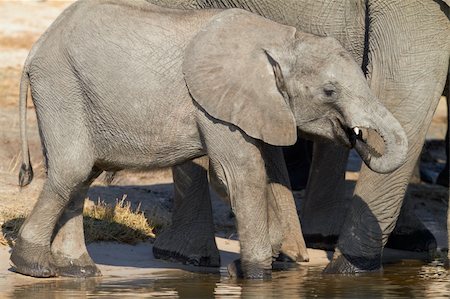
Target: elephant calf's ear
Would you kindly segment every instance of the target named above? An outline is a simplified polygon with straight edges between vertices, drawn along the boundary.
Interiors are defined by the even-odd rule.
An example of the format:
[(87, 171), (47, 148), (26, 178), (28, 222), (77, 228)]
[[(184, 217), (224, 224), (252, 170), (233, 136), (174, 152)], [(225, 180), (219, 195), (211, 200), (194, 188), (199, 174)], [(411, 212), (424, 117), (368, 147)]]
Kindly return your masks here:
[(208, 114), (217, 119), (236, 125), (248, 135), (273, 145), (290, 145), (295, 143), (297, 136), (296, 123), (291, 110), (283, 95), (286, 90), (280, 65), (269, 53), (284, 53), (294, 40), (295, 28), (282, 25), (242, 10), (230, 9), (216, 15), (195, 37), (189, 44), (186, 50), (183, 65), (186, 83), (193, 98)]
[(284, 99), (288, 99), (288, 94), (287, 89), (282, 71), (280, 66), (276, 60), (265, 50), (264, 51), (268, 60), (272, 67), (275, 79), (276, 85), (279, 91), (283, 96)]

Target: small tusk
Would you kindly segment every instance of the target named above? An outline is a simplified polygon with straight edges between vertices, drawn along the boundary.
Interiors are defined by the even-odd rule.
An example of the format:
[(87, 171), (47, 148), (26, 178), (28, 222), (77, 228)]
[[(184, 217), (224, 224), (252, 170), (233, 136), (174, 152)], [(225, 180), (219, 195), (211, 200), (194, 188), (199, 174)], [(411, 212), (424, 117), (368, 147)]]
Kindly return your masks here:
[(358, 127), (354, 127), (356, 128), (353, 128), (354, 133), (358, 136), (360, 133), (360, 129)]

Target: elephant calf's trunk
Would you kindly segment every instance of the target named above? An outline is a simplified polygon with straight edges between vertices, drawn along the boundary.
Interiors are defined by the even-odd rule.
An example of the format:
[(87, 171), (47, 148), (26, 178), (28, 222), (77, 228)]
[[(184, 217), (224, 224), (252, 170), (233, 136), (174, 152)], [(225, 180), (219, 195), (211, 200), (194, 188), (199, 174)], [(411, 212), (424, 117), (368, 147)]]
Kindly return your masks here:
[[(364, 122), (360, 126), (368, 129), (372, 132), (376, 132), (379, 137), (383, 140), (384, 146), (384, 150), (379, 152), (377, 149), (377, 139), (374, 134), (370, 134), (365, 142), (359, 132), (359, 127), (353, 128), (353, 138), (350, 138), (355, 149), (361, 157), (365, 164), (372, 170), (379, 173), (390, 173), (403, 165), (406, 160), (408, 145), (407, 137), (401, 125), (387, 109), (380, 105), (374, 105), (370, 112), (372, 122)], [(373, 103), (379, 103), (377, 101)]]

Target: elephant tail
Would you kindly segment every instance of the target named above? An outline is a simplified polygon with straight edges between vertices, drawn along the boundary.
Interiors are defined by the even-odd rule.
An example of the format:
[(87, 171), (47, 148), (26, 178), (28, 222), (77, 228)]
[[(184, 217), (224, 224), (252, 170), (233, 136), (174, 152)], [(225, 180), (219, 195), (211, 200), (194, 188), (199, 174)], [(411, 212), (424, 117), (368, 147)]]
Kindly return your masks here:
[(21, 188), (27, 185), (32, 181), (33, 177), (33, 170), (31, 164), (29, 150), (27, 134), (27, 127), (26, 123), (27, 115), (27, 105), (28, 87), (30, 82), (27, 65), (26, 63), (21, 77), (20, 88), (19, 105), (20, 113), (20, 133), (21, 141), (22, 163), (19, 174), (19, 184)]

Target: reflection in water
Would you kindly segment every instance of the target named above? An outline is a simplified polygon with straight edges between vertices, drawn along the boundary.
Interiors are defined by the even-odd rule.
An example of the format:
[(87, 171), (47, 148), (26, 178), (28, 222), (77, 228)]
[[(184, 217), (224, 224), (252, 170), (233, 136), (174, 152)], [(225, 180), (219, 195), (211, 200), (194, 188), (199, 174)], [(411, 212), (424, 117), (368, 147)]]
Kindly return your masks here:
[(227, 277), (212, 274), (174, 273), (157, 274), (147, 278), (128, 280), (122, 280), (111, 278), (104, 278), (73, 280), (69, 279), (48, 281), (43, 280), (36, 284), (17, 287), (8, 296), (14, 298), (95, 298), (102, 297), (109, 298), (113, 297), (128, 298), (144, 297), (173, 298), (306, 298), (388, 298), (392, 297), (419, 298), (427, 298), (447, 297), (450, 289), (450, 276), (445, 268), (438, 264), (425, 264), (417, 262), (409, 262), (386, 266), (383, 274), (368, 274), (356, 276), (334, 275), (322, 274), (322, 267), (302, 267), (298, 269), (287, 271), (274, 272), (272, 280), (266, 281), (254, 281), (234, 280)]

